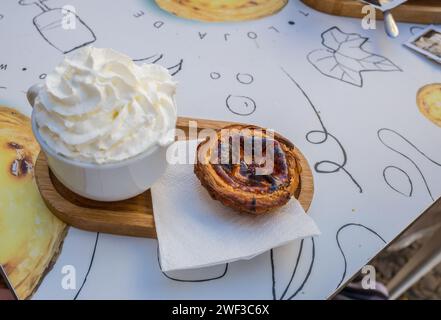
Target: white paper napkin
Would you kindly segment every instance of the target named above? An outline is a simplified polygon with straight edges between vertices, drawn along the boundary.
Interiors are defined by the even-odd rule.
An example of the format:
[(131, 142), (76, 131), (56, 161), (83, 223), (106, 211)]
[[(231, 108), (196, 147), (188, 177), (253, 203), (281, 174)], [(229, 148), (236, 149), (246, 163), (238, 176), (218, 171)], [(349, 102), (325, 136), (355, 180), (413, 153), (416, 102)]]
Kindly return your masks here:
[[(294, 240), (311, 236), (318, 235), (320, 231), (312, 219), (306, 214), (298, 201), (294, 198), (286, 205), (274, 213), (261, 216), (252, 216), (238, 213), (224, 206), (220, 202), (213, 200), (202, 186), (193, 172), (193, 165), (185, 164), (175, 164), (169, 166), (166, 172), (152, 188), (152, 196), (155, 222), (159, 245), (161, 266), (163, 271), (169, 271), (196, 268), (214, 265), (242, 259), (249, 259), (270, 249)], [(190, 151), (189, 159), (194, 159), (195, 153), (194, 143), (178, 142), (178, 144), (186, 144)]]

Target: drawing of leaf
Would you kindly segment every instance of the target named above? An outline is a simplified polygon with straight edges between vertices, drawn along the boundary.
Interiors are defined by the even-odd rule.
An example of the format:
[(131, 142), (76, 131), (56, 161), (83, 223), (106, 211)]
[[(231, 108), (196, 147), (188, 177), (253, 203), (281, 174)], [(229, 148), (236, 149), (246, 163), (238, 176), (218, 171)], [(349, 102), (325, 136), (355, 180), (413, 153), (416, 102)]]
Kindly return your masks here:
[(351, 68), (346, 66), (348, 62), (354, 62), (351, 59), (343, 56), (339, 56), (340, 63), (337, 59), (335, 55), (332, 51), (321, 49), (311, 52), (308, 56), (308, 60), (323, 74), (336, 79), (356, 85), (362, 87), (362, 78), (360, 72)]
[(372, 54), (362, 50), (361, 51), (361, 46), (365, 43), (367, 39), (359, 37), (355, 38), (351, 37), (348, 36), (347, 40), (341, 43), (340, 44), (339, 49), (336, 51), (343, 55), (354, 58), (355, 59), (362, 59)]
[(385, 57), (363, 50), (363, 46), (368, 39), (358, 34), (352, 33), (344, 33), (337, 27), (333, 27), (322, 33), (322, 45), (328, 49), (315, 50), (308, 54), (307, 58), (311, 64), (323, 74), (329, 77), (337, 79), (357, 86), (362, 87), (363, 83), (363, 78), (361, 73), (365, 71), (401, 71), (401, 69)]
[(370, 56), (360, 60), (358, 61), (364, 66), (364, 70), (372, 70), (391, 71), (401, 71), (401, 69), (394, 64), (388, 59), (382, 56), (371, 54)]
[(340, 31), (337, 27), (333, 27), (327, 31), (322, 34), (322, 44), (326, 47), (332, 50), (337, 51), (339, 48), (341, 43), (342, 43), (348, 40), (348, 38), (347, 40), (348, 35)]
[(366, 40), (364, 37), (359, 39), (365, 39), (361, 42), (357, 39), (349, 40), (342, 43), (336, 53), (336, 55), (342, 56), (350, 58), (354, 60), (360, 65), (359, 70), (360, 71), (370, 71), (374, 70), (391, 71), (397, 71), (401, 70), (388, 59), (382, 56), (362, 50), (362, 46)]

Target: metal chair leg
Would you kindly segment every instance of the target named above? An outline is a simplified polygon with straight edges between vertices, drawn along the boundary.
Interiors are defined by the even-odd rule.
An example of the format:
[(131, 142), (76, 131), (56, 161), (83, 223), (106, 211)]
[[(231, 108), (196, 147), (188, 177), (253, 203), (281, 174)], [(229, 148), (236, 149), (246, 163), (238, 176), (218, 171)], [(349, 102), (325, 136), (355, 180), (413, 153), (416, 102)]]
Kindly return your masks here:
[(410, 287), (433, 268), (441, 262), (441, 229), (438, 229), (431, 237), (427, 239), (423, 245), (418, 251), (407, 263), (390, 281), (387, 286), (390, 295), (390, 299), (396, 299)]

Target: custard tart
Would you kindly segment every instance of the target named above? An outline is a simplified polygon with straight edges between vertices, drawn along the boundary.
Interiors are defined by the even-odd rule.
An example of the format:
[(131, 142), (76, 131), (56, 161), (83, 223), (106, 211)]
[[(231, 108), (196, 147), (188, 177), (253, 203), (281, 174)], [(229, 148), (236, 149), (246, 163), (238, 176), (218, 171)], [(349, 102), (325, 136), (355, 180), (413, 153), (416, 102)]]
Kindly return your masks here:
[(36, 186), (34, 175), (34, 165), (40, 149), (33, 135), (29, 118), (10, 108), (0, 106), (0, 263), (17, 295), (21, 299), (27, 299), (34, 293), (38, 286), (57, 258), (67, 229), (65, 224), (56, 218), (45, 205)]
[(210, 22), (233, 21), (242, 21), (261, 18), (277, 13), (288, 3), (288, 0), (155, 0), (160, 8), (177, 16), (189, 19)]
[(417, 96), (417, 101), (418, 107), (421, 113), (429, 120), (437, 126), (441, 127), (441, 83), (436, 83), (428, 85), (423, 87), (418, 91)]
[(293, 144), (281, 135), (259, 127), (253, 126), (233, 125), (217, 131), (215, 136), (209, 137), (197, 146), (197, 157), (194, 168), (195, 173), (202, 185), (209, 193), (212, 198), (237, 211), (257, 215), (267, 213), (286, 204), (295, 193), (300, 184), (301, 165)]

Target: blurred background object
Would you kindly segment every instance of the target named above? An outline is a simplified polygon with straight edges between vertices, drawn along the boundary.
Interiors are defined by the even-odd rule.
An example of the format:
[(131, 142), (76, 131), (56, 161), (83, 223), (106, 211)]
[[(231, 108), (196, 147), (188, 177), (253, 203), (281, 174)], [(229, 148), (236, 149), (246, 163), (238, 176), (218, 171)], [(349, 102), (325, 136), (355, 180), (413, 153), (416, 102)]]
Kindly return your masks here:
[[(440, 0), (408, 0), (408, 1), (393, 9), (394, 18), (400, 22), (418, 23), (427, 24), (437, 24), (441, 23), (441, 6)], [(365, 4), (357, 0), (300, 0), (305, 4), (316, 10), (333, 15), (350, 17), (361, 18), (365, 16), (362, 11), (362, 9)], [(383, 15), (381, 11), (377, 10), (377, 19), (381, 20), (383, 19)]]
[(362, 274), (360, 274), (349, 283), (332, 299), (337, 300), (384, 300), (388, 299), (423, 300), (441, 300), (441, 199), (433, 205), (414, 223), (386, 249), (385, 249), (369, 263), (374, 266), (376, 271), (376, 288), (367, 290), (362, 288), (361, 284)]
[(5, 279), (4, 280), (4, 275), (1, 269), (0, 272), (0, 300), (15, 300), (15, 296), (12, 291), (8, 286)]

